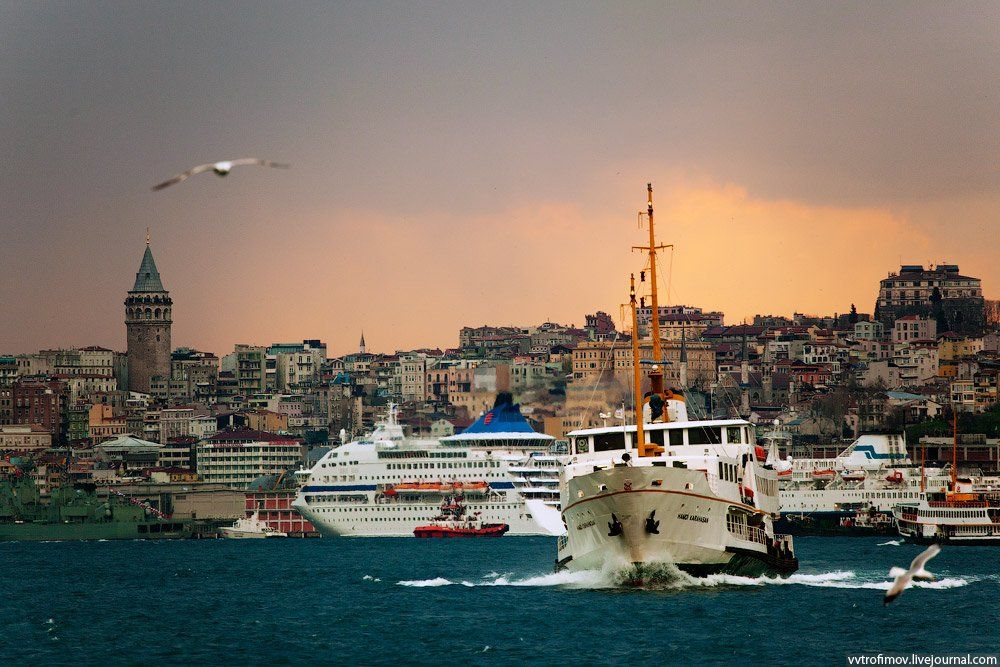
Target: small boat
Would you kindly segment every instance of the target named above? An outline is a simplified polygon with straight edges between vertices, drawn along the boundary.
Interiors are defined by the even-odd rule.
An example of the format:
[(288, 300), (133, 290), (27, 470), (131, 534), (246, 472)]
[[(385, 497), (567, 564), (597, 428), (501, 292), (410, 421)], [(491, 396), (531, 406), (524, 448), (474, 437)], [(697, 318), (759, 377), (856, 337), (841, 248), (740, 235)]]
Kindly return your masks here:
[(818, 469), (811, 472), (811, 474), (813, 479), (818, 480), (828, 480), (836, 478), (836, 471), (832, 469)]
[(233, 539), (257, 539), (287, 537), (287, 534), (279, 531), (270, 526), (260, 518), (259, 513), (254, 513), (252, 516), (239, 519), (231, 526), (221, 528), (220, 531), (223, 537)]
[(472, 515), (467, 515), (463, 497), (459, 495), (454, 497), (446, 497), (441, 506), (441, 514), (434, 519), (432, 523), (415, 527), (413, 533), (415, 537), (423, 538), (482, 537), (499, 537), (509, 531), (509, 525), (505, 523), (483, 523), (479, 511)]
[(437, 523), (415, 527), (414, 536), (420, 538), (442, 538), (465, 537), (500, 537), (509, 530), (508, 524), (486, 524), (470, 522), (453, 524)]
[(862, 481), (866, 478), (866, 474), (863, 470), (859, 470), (851, 471), (846, 470), (841, 473), (842, 479), (846, 481)]

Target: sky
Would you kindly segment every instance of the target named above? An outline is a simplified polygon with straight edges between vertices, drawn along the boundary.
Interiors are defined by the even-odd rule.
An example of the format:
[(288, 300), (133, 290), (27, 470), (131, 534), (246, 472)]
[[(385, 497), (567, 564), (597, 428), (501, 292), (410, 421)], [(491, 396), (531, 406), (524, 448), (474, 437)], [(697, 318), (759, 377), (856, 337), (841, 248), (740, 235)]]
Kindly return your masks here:
[[(235, 345), (320, 338), (337, 354), (353, 350), (363, 329), (370, 351), (456, 346), (461, 325), (559, 323), (583, 325), (583, 315), (602, 308), (618, 320), (630, 273), (642, 269), (643, 259), (629, 248), (644, 241), (636, 216), (653, 181), (659, 239), (676, 247), (662, 258), (665, 300), (724, 311), (730, 324), (760, 313), (872, 311), (879, 280), (903, 263), (953, 262), (982, 281), (987, 298), (1000, 298), (997, 215), (1000, 210), (1000, 4), (985, 2), (778, 3), (338, 2), (37, 2), (0, 3), (0, 353), (95, 344), (125, 350), (124, 297), (134, 281), (149, 227), (157, 265), (174, 302), (173, 344), (225, 354)], [(208, 173), (155, 193), (149, 186), (195, 164), (245, 155), (289, 162), (290, 170), (243, 168), (222, 179)]]

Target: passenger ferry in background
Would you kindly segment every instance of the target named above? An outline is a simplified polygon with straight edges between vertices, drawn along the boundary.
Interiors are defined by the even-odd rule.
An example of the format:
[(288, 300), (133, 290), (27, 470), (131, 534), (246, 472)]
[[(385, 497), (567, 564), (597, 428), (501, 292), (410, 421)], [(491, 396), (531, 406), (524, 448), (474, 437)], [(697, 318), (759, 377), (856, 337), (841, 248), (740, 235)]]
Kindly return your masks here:
[(435, 520), (445, 499), (456, 499), (484, 523), (509, 525), (509, 535), (557, 535), (563, 532), (557, 509), (531, 494), (519, 491), (525, 484), (514, 482), (524, 474), (517, 469), (536, 456), (547, 455), (556, 438), (533, 431), (508, 392), (499, 393), (494, 406), (461, 434), (439, 439), (408, 438), (398, 420), (395, 405), (390, 405), (387, 416), (368, 437), (334, 448), (302, 475), (305, 479), (292, 506), (325, 535), (366, 537), (383, 536), (413, 536), (414, 529)]
[(957, 413), (952, 405), (953, 425), (953, 455), (950, 480), (945, 484), (929, 483), (926, 494), (919, 502), (898, 503), (893, 509), (899, 534), (907, 541), (922, 543), (938, 542), (953, 545), (1000, 545), (1000, 478), (981, 476), (959, 476), (957, 468)]
[(948, 544), (981, 545), (1000, 545), (1000, 487), (993, 481), (966, 477), (956, 479), (954, 490), (942, 489), (928, 492), (922, 501), (914, 503), (899, 503), (893, 509), (899, 534), (908, 541), (919, 543), (939, 542)]
[[(798, 567), (791, 536), (775, 534), (774, 523), (779, 511), (778, 473), (763, 447), (756, 446), (753, 425), (743, 419), (690, 421), (683, 395), (663, 388), (662, 355), (658, 316), (651, 317), (652, 349), (646, 393), (644, 397), (638, 334), (638, 306), (633, 275), (630, 291), (635, 424), (570, 431), (571, 452), (565, 463), (560, 485), (561, 512), (568, 531), (557, 543), (556, 569), (582, 570), (611, 569), (623, 575), (626, 583), (640, 583), (660, 575), (664, 566), (696, 575), (728, 573), (752, 576), (795, 572)], [(649, 229), (648, 264), (651, 282), (651, 313), (658, 313), (656, 268), (658, 247), (654, 235), (652, 188), (649, 184), (646, 220)], [(685, 386), (686, 360), (682, 351), (680, 372), (681, 386)]]

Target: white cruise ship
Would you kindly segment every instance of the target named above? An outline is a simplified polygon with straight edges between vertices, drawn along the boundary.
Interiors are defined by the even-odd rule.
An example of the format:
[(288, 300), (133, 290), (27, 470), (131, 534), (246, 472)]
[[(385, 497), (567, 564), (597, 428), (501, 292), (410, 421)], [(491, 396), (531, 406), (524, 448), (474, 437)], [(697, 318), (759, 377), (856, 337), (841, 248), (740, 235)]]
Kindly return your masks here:
[[(921, 478), (923, 474), (925, 488), (934, 488), (948, 479), (949, 468), (922, 468), (914, 464), (907, 452), (904, 436), (893, 434), (861, 435), (834, 459), (798, 458), (785, 463), (780, 474), (780, 509), (782, 517), (779, 528), (793, 532), (837, 532), (843, 529), (858, 528), (860, 533), (868, 529), (890, 530), (892, 507), (902, 502), (917, 502), (925, 498), (921, 488)], [(776, 450), (775, 438), (770, 434), (763, 439), (770, 441), (773, 458)]]
[(533, 431), (507, 393), (500, 393), (494, 407), (462, 433), (439, 440), (407, 437), (397, 420), (395, 406), (390, 406), (389, 414), (368, 437), (332, 449), (309, 470), (292, 506), (325, 535), (365, 537), (386, 536), (413, 536), (414, 529), (435, 519), (445, 498), (460, 498), (470, 513), (486, 523), (508, 524), (508, 535), (557, 535), (564, 532), (557, 509), (529, 493), (522, 494), (514, 480), (523, 474), (510, 469), (536, 455), (546, 456), (555, 439)]

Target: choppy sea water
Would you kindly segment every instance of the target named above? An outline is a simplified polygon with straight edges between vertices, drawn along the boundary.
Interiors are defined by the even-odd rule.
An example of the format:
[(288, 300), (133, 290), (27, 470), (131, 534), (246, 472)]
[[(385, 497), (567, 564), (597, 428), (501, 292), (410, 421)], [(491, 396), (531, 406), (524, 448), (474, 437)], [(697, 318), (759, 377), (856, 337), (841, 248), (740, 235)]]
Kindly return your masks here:
[(502, 665), (519, 663), (553, 665), (629, 664), (843, 663), (846, 652), (994, 652), (1000, 644), (1000, 549), (985, 547), (946, 548), (928, 567), (940, 580), (915, 587), (887, 608), (881, 600), (890, 566), (905, 566), (922, 548), (883, 538), (796, 538), (802, 569), (787, 579), (756, 579), (722, 576), (701, 580), (679, 577), (646, 589), (620, 588), (608, 573), (551, 574), (555, 545), (551, 538), (506, 538), (483, 540), (358, 539), (59, 543), (0, 543), (0, 664), (285, 664)]

